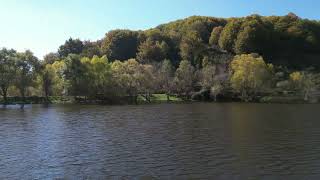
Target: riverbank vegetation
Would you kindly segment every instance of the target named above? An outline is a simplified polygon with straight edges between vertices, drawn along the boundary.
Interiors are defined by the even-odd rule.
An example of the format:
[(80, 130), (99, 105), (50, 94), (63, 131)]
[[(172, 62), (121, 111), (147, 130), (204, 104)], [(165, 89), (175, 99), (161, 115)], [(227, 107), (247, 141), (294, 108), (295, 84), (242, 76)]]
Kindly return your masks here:
[[(145, 31), (115, 30), (108, 32), (104, 38), (93, 42), (69, 38), (56, 52), (50, 53), (41, 60), (34, 56), (31, 51), (20, 52), (4, 48), (0, 50), (0, 94), (2, 98), (1, 103), (34, 102), (86, 102), (114, 104), (119, 103), (130, 103), (197, 100), (202, 101), (220, 101), (289, 102), (293, 98), (297, 102), (317, 101), (320, 76), (320, 22), (301, 18), (291, 13), (285, 16), (275, 16), (265, 17), (257, 15), (253, 15), (241, 18), (219, 18), (196, 16), (162, 25)], [(36, 101), (32, 97), (40, 98)]]

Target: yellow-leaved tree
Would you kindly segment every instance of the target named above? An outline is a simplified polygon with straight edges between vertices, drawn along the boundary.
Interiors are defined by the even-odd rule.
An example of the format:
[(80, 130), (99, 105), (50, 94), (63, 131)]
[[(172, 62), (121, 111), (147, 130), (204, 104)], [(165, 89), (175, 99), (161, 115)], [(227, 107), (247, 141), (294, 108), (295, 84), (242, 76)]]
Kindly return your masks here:
[(290, 81), (291, 85), (294, 90), (303, 94), (304, 98), (305, 101), (309, 100), (309, 96), (310, 92), (316, 88), (316, 79), (315, 75), (311, 74), (312, 73), (300, 72), (297, 71), (290, 74)]
[(43, 94), (46, 98), (48, 101), (49, 96), (59, 96), (64, 95), (65, 82), (64, 81), (63, 77), (63, 73), (65, 66), (64, 62), (62, 61), (56, 61), (52, 64), (46, 64), (43, 68), (39, 74), (38, 79), (39, 84), (41, 84), (41, 88), (43, 92)]
[(255, 54), (245, 54), (241, 55), (236, 55), (231, 63), (231, 76), (230, 80), (231, 86), (236, 92), (240, 94), (240, 98), (245, 101), (250, 101), (254, 97), (260, 92), (266, 91), (271, 86), (273, 77), (273, 66), (270, 64), (266, 64), (262, 57)]

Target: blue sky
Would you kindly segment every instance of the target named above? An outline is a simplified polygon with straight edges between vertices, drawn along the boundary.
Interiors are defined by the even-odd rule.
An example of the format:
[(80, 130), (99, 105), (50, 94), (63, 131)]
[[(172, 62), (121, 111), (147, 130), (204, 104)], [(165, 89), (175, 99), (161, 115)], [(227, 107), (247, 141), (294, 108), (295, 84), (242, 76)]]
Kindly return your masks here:
[(284, 15), (291, 11), (303, 18), (320, 19), (319, 9), (320, 5), (320, 1), (316, 0), (158, 0), (54, 0), (0, 0), (0, 47), (4, 47), (13, 48), (22, 51), (26, 49), (31, 49), (40, 59), (45, 54), (54, 51), (70, 37), (77, 38), (84, 40), (96, 40), (102, 38), (107, 31), (118, 28), (125, 29), (145, 29), (157, 26), (159, 24), (194, 15), (198, 15), (222, 17), (227, 17), (244, 16), (256, 13), (263, 15)]

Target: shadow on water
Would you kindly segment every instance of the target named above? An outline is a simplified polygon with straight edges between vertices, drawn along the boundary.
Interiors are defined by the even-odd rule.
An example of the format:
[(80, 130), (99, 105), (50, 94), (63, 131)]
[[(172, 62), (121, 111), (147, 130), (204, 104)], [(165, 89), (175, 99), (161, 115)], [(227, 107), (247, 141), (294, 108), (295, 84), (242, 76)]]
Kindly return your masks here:
[(139, 179), (143, 177), (156, 177), (160, 179), (307, 179), (317, 179), (320, 175), (319, 165), (320, 161), (320, 135), (319, 131), (320, 123), (316, 117), (320, 116), (319, 105), (280, 105), (242, 104), (232, 103), (226, 104), (193, 103), (189, 104), (166, 104), (133, 106), (41, 105), (26, 105), (23, 111), (19, 111), (19, 106), (8, 106), (0, 110), (1, 119), (0, 130), (0, 179), (22, 179), (27, 176), (36, 179), (54, 179), (58, 178), (79, 179), (86, 177), (90, 179), (120, 179), (124, 177)]

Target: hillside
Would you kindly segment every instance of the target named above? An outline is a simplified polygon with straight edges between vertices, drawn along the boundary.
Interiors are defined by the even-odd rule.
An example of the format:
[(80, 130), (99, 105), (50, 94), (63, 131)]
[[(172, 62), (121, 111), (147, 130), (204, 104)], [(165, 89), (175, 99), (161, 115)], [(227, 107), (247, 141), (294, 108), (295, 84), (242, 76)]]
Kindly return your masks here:
[(167, 58), (177, 66), (182, 59), (192, 62), (193, 65), (201, 67), (202, 60), (216, 61), (220, 56), (216, 52), (224, 52), (230, 55), (257, 53), (262, 56), (267, 62), (295, 69), (302, 69), (312, 66), (318, 68), (320, 67), (320, 22), (313, 20), (303, 19), (292, 13), (285, 16), (269, 16), (251, 15), (246, 17), (234, 18), (220, 18), (200, 16), (192, 16), (188, 18), (167, 23), (145, 31), (115, 30), (108, 32), (104, 38), (95, 42), (82, 42), (78, 40), (70, 39), (63, 45), (59, 47), (58, 55), (62, 58), (71, 53), (91, 57), (94, 55), (107, 55), (109, 60), (125, 60), (134, 58), (143, 63), (159, 62)]
[(285, 16), (271, 16), (265, 17), (257, 15), (253, 15), (241, 18), (231, 18), (227, 19), (208, 17), (195, 16), (169, 23), (161, 25), (157, 27), (163, 34), (177, 34), (182, 39), (187, 38), (189, 32), (196, 32), (197, 36), (201, 38), (202, 43), (210, 46), (214, 46), (227, 51), (233, 54), (257, 53), (265, 57), (266, 60), (271, 63), (297, 68), (312, 66), (320, 66), (320, 22), (306, 19), (302, 19), (292, 13)]

